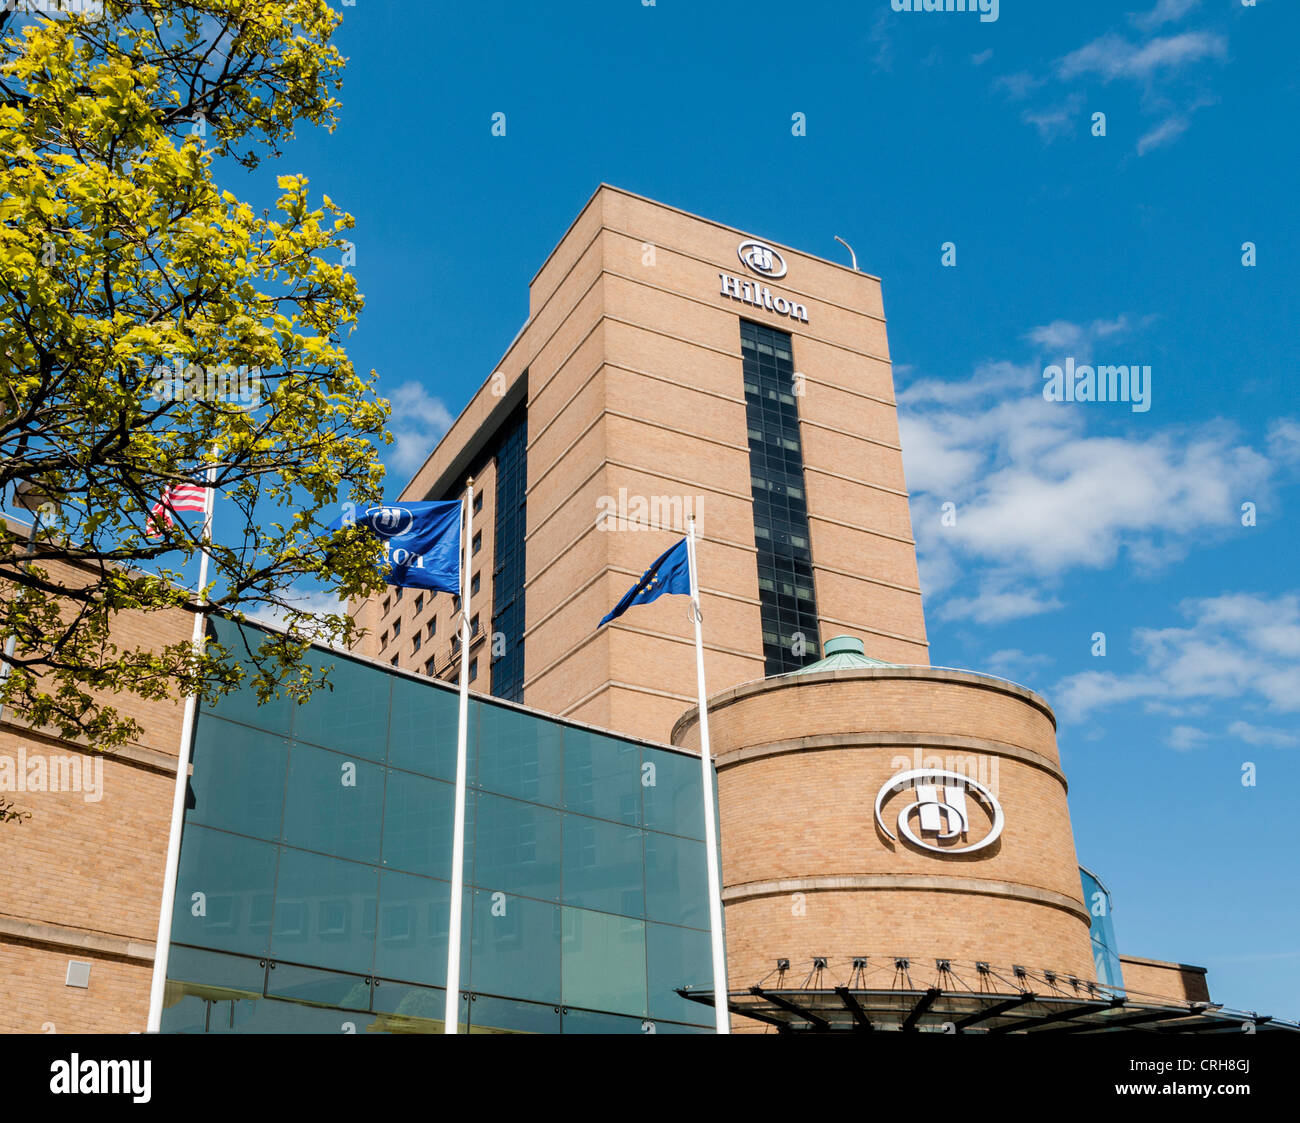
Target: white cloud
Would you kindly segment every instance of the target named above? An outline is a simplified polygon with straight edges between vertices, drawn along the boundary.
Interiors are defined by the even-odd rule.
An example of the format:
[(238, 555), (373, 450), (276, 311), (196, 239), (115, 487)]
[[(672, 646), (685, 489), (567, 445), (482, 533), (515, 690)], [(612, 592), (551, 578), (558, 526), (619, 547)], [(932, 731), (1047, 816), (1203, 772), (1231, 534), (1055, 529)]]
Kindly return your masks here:
[(971, 63), (976, 66), (981, 66), (992, 58), (994, 53), (992, 47), (981, 52), (971, 55)]
[[(347, 611), (346, 604), (333, 594), (325, 591), (290, 588), (280, 596), (292, 608), (318, 617), (328, 615), (344, 615)], [(289, 621), (289, 613), (281, 607), (265, 605), (248, 612), (249, 619), (277, 629), (284, 629)], [(305, 630), (312, 631), (309, 624)]]
[(1173, 73), (1193, 64), (1212, 59), (1225, 59), (1227, 54), (1227, 40), (1219, 34), (1198, 31), (1154, 38), (1139, 46), (1111, 32), (1065, 56), (1058, 65), (1058, 75), (1063, 81), (1086, 75), (1097, 75), (1105, 82), (1121, 79), (1146, 82), (1163, 73)]
[(1018, 675), (1027, 676), (1055, 662), (1051, 657), (1043, 653), (1031, 654), (1019, 649), (1004, 649), (995, 652), (982, 661), (980, 668), (996, 676), (1012, 678)]
[(1181, 751), (1189, 750), (1197, 747), (1210, 739), (1210, 735), (1200, 728), (1186, 725), (1179, 725), (1172, 728), (1166, 738), (1168, 744), (1175, 749)]
[(1131, 14), (1130, 18), (1134, 24), (1144, 31), (1149, 31), (1166, 23), (1177, 22), (1199, 5), (1200, 0), (1158, 0), (1154, 8), (1146, 12)]
[(994, 80), (993, 85), (995, 89), (1004, 91), (1011, 100), (1022, 100), (1030, 94), (1047, 83), (1045, 79), (1025, 70), (1000, 76)]
[(393, 407), (389, 427), (396, 440), (383, 457), (391, 472), (403, 478), (399, 486), (405, 483), (422, 465), (455, 419), (442, 400), (432, 397), (421, 383), (407, 380), (387, 395)]
[(974, 598), (952, 598), (943, 603), (940, 614), (949, 619), (968, 619), (980, 624), (994, 624), (1053, 611), (1061, 607), (1060, 600), (1044, 598), (1037, 590), (1028, 588), (1008, 589), (984, 586)]
[(1079, 114), (1082, 104), (1082, 98), (1076, 95), (1070, 98), (1064, 103), (1053, 108), (1041, 110), (1025, 110), (1022, 114), (1022, 119), (1025, 123), (1033, 125), (1038, 131), (1041, 139), (1048, 142), (1070, 134), (1078, 127), (1080, 121)]
[[(1254, 593), (1235, 593), (1183, 602), (1179, 610), (1191, 621), (1187, 627), (1135, 630), (1133, 640), (1144, 667), (1132, 675), (1092, 670), (1065, 677), (1053, 691), (1060, 713), (1074, 721), (1096, 710), (1131, 700), (1148, 699), (1151, 708), (1166, 713), (1168, 705), (1208, 700), (1253, 702), (1278, 713), (1300, 713), (1300, 593), (1287, 593), (1272, 598)], [(1255, 728), (1241, 721), (1228, 731), (1239, 738)]]
[(1121, 315), (1113, 320), (1096, 320), (1089, 324), (1081, 324), (1060, 320), (1032, 329), (1024, 338), (1047, 350), (1061, 352), (1068, 352), (1077, 358), (1090, 356), (1097, 342), (1125, 332), (1129, 326), (1127, 316)]
[(1184, 115), (1175, 115), (1168, 118), (1140, 138), (1137, 145), (1137, 152), (1140, 157), (1154, 149), (1171, 143), (1186, 132), (1190, 125), (1190, 120)]
[(1229, 726), (1228, 734), (1250, 745), (1272, 747), (1288, 747), (1300, 745), (1300, 734), (1274, 728), (1260, 727), (1244, 721), (1236, 721)]

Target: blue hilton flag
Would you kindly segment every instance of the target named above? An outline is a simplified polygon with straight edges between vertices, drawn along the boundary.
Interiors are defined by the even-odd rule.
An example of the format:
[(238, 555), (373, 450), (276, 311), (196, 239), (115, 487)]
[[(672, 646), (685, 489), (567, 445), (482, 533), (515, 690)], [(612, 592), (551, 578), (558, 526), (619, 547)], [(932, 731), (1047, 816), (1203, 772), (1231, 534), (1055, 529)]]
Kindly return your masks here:
[(330, 525), (336, 528), (348, 525), (364, 526), (385, 542), (385, 579), (388, 585), (418, 588), (460, 594), (461, 500), (432, 502), (402, 502), (372, 506), (355, 515), (345, 515)]
[(690, 582), (687, 539), (682, 539), (657, 559), (648, 569), (638, 583), (631, 588), (599, 623), (598, 627), (619, 616), (632, 606), (650, 603), (665, 594), (681, 594), (690, 595)]

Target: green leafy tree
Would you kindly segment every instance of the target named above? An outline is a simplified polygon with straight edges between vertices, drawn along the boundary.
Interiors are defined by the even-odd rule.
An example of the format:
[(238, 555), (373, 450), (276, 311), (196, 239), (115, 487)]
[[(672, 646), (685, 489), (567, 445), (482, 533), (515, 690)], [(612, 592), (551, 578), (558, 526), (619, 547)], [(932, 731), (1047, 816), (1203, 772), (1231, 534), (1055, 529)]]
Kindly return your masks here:
[[(22, 488), (46, 503), (31, 543), (22, 527), (0, 525), (0, 636), (7, 638), (0, 701), (35, 724), (106, 747), (140, 736), (140, 725), (112, 703), (116, 694), (158, 699), (194, 691), (214, 698), (247, 675), (263, 697), (282, 689), (303, 697), (323, 681), (302, 659), (308, 636), (347, 643), (354, 628), (346, 614), (310, 615), (292, 590), (304, 578), (344, 599), (376, 591), (379, 545), (362, 530), (329, 531), (343, 500), (376, 501), (383, 473), (374, 445), (386, 439), (387, 403), (374, 395), (375, 374), (357, 374), (343, 349), (363, 301), (341, 261), (352, 219), (326, 196), (314, 204), (303, 176), (279, 175), (275, 209), (259, 211), (217, 184), (214, 167), (243, 182), (304, 123), (333, 130), (343, 59), (330, 40), (341, 17), (323, 0), (106, 0), (78, 15), (0, 13), (0, 487), (7, 496)], [(233, 652), (214, 644), (198, 659), (187, 641), (130, 646), (112, 626), (122, 612), (227, 611), (239, 618), (252, 607), (280, 614), (290, 632)], [(211, 465), (222, 497), (206, 606), (195, 604), (183, 577), (201, 542), (201, 516), (179, 517), (150, 537), (147, 513), (169, 485), (200, 482)]]

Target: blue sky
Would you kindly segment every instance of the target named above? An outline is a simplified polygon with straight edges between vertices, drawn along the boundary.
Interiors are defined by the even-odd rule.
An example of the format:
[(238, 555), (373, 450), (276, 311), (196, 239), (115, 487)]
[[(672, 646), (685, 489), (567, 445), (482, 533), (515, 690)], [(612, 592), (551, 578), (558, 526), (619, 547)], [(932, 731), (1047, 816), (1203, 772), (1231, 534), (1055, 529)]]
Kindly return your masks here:
[[(895, 13), (887, 0), (852, 3), (674, 2), (411, 4), (356, 0), (338, 40), (350, 60), (336, 134), (308, 134), (245, 190), (253, 195), (284, 170), (302, 171), (356, 216), (357, 274), (369, 303), (352, 346), (357, 365), (377, 368), (396, 410), (390, 465), (398, 487), (492, 368), (526, 317), (528, 280), (601, 180), (811, 252), (844, 261), (836, 233), (854, 245), (862, 268), (882, 277), (934, 662), (995, 672), (1042, 690), (1057, 708), (1079, 857), (1109, 882), (1123, 950), (1209, 966), (1216, 998), (1278, 1016), (1300, 1016), (1295, 790), (1300, 779), (1300, 585), (1296, 572), (1300, 405), (1293, 390), (1300, 227), (1295, 221), (1297, 82), (1293, 56), (1300, 10), (1283, 0), (1138, 0), (1076, 4), (1003, 0), (996, 23), (965, 14)], [(1044, 365), (1066, 360), (1151, 366), (1151, 409), (1138, 413), (1121, 403), (1045, 403), (1040, 392)], [(957, 526), (941, 526), (942, 503), (956, 503)], [(1244, 502), (1257, 504), (1257, 526), (1240, 525)], [(942, 267), (941, 245), (956, 243), (957, 266)], [(1257, 267), (1242, 266), (1244, 242), (1257, 243)], [(506, 113), (506, 137), (491, 136), (493, 113)], [(792, 136), (793, 113), (806, 114), (807, 136)], [(1096, 112), (1107, 114), (1105, 137), (1091, 135)], [(1092, 655), (1095, 632), (1106, 634), (1106, 656)]]
[[(357, 276), (368, 303), (350, 347), (357, 366), (379, 370), (399, 441), (386, 455), (395, 494), (502, 354), (527, 315), (527, 282), (601, 180), (830, 259), (845, 260), (836, 233), (855, 246), (861, 268), (882, 277), (933, 662), (996, 673), (1039, 689), (1057, 707), (1078, 855), (1110, 885), (1122, 950), (1208, 966), (1216, 999), (1277, 1016), (1300, 1017), (1300, 952), (1295, 792), (1300, 783), (1300, 582), (1294, 512), (1300, 493), (1300, 403), (1294, 390), (1300, 227), (1296, 220), (1299, 7), (1291, 0), (1002, 1), (995, 23), (967, 13), (894, 13), (889, 1), (773, 3), (768, 0), (422, 3), (356, 0), (337, 39), (349, 60), (337, 132), (302, 132), (283, 158), (230, 185), (255, 202), (273, 197), (275, 176), (298, 171), (356, 216)], [(1065, 360), (1151, 366), (1151, 408), (1043, 401), (1042, 369)], [(1257, 244), (1257, 266), (1243, 267), (1243, 242)], [(943, 243), (956, 244), (956, 267), (941, 265)], [(792, 136), (793, 113), (806, 114), (807, 136)], [(1256, 504), (1256, 526), (1242, 526), (1242, 503)], [(490, 135), (495, 112), (506, 113), (506, 136)], [(941, 525), (942, 504), (956, 504), (956, 526)], [(1106, 113), (1106, 136), (1092, 136), (1093, 113)]]

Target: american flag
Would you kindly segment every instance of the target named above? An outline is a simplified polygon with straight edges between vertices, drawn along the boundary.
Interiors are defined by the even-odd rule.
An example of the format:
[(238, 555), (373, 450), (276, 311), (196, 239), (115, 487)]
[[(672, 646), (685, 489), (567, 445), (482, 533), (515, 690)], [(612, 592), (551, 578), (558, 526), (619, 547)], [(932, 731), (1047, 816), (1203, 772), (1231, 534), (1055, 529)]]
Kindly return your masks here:
[(173, 512), (189, 511), (206, 513), (206, 494), (208, 489), (199, 485), (186, 483), (172, 486), (165, 491), (161, 500), (152, 508), (146, 526), (146, 534), (151, 537), (160, 533), (154, 521), (161, 516), (169, 529), (174, 525)]

